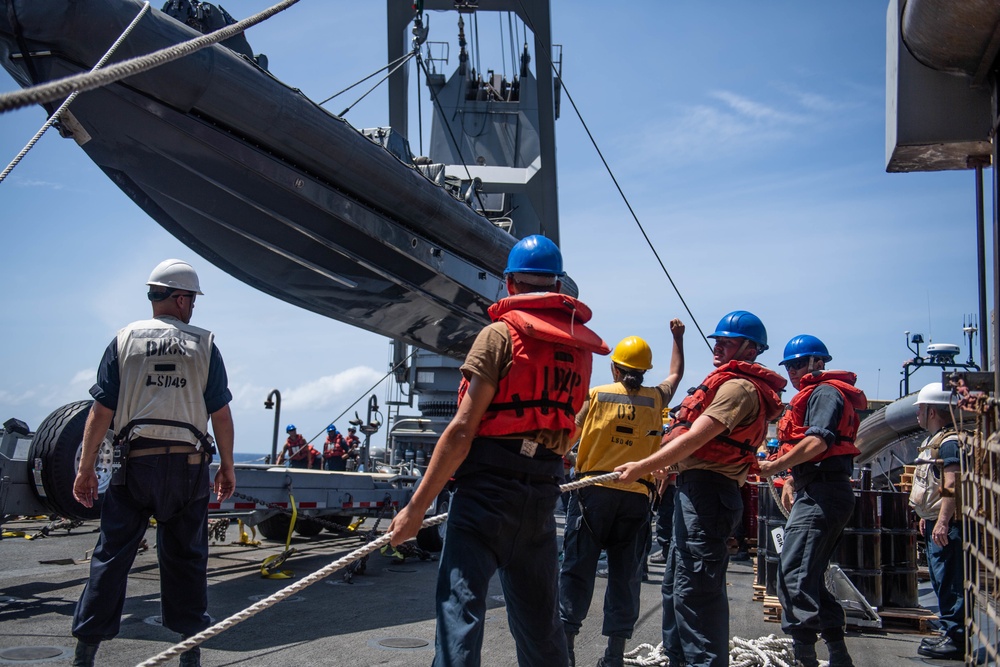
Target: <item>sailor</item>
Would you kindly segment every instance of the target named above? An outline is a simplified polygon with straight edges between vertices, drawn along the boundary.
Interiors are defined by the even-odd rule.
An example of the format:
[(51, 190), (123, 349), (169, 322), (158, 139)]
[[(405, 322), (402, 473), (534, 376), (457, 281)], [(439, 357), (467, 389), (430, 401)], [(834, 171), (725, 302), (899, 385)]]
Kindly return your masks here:
[(938, 599), (941, 636), (925, 639), (917, 649), (918, 654), (935, 659), (963, 660), (965, 655), (965, 599), (963, 593), (963, 545), (960, 489), (957, 480), (960, 469), (960, 436), (953, 423), (951, 407), (954, 403), (950, 392), (943, 389), (940, 381), (926, 385), (920, 391), (916, 400), (918, 424), (929, 433), (919, 448), (918, 461), (928, 461), (916, 467), (909, 502), (919, 517), (919, 529), (926, 541), (926, 554), (932, 587)]
[(788, 513), (777, 579), (777, 594), (782, 606), (782, 629), (792, 637), (795, 657), (805, 667), (819, 667), (815, 645), (819, 634), (828, 648), (830, 667), (851, 667), (853, 663), (844, 639), (845, 612), (833, 594), (826, 588), (825, 573), (843, 531), (852, 516), (855, 500), (851, 479), (854, 457), (860, 454), (854, 443), (859, 423), (857, 411), (867, 408), (867, 399), (863, 391), (855, 387), (857, 377), (853, 372), (825, 369), (832, 358), (823, 342), (815, 336), (804, 334), (793, 337), (785, 346), (783, 361), (790, 382), (797, 391), (777, 426), (778, 450), (771, 460), (761, 461), (760, 468), (761, 477), (769, 477), (789, 468), (792, 474), (784, 479), (781, 501)]
[(426, 510), (451, 478), (455, 478), (444, 547), (440, 561), (436, 597), (437, 625), (434, 666), (479, 666), (490, 577), (498, 570), (520, 666), (565, 667), (568, 660), (565, 639), (557, 608), (557, 546), (554, 510), (563, 473), (562, 455), (572, 447), (575, 430), (574, 417), (583, 405), (589, 384), (593, 351), (604, 355), (610, 351), (602, 339), (584, 325), (592, 317), (589, 308), (577, 299), (559, 293), (563, 274), (561, 252), (551, 240), (534, 234), (519, 241), (510, 252), (504, 278), (509, 295), (488, 309), (493, 323), (480, 331), (463, 365), (458, 410), (435, 446), (424, 479), (390, 526), (394, 546), (417, 535)]
[(327, 436), (323, 450), (324, 469), (330, 471), (342, 471), (346, 470), (346, 461), (348, 453), (347, 443), (342, 434), (339, 432), (334, 424), (330, 424), (327, 428)]
[(778, 374), (756, 363), (757, 356), (768, 348), (766, 329), (758, 316), (739, 309), (722, 317), (714, 333), (713, 363), (715, 370), (683, 400), (678, 415), (658, 452), (642, 460), (618, 466), (619, 482), (632, 482), (650, 472), (678, 464), (673, 537), (668, 552), (662, 587), (663, 611), (663, 647), (672, 664), (686, 664), (699, 667), (728, 667), (729, 613), (725, 576), (729, 559), (727, 540), (742, 517), (741, 485), (745, 483), (757, 446), (763, 442), (768, 422), (780, 415), (781, 401), (778, 393), (787, 382)]
[[(103, 502), (99, 540), (91, 558), (90, 576), (75, 610), (72, 633), (78, 639), (73, 666), (93, 666), (99, 643), (114, 638), (119, 631), (128, 574), (151, 517), (157, 518), (157, 548), (160, 567), (162, 624), (186, 638), (208, 628), (207, 593), (209, 466), (215, 448), (206, 430), (210, 418), (221, 461), (213, 485), (219, 502), (231, 497), (236, 485), (233, 462), (233, 424), (229, 404), (231, 399), (225, 367), (211, 332), (189, 325), (196, 296), (202, 294), (197, 274), (189, 263), (173, 259), (160, 263), (150, 274), (148, 296), (152, 304), (152, 319), (134, 322), (121, 329), (106, 349), (91, 393), (95, 400), (86, 423), (79, 469), (73, 488), (74, 497), (87, 508), (98, 498), (98, 482), (94, 467), (100, 446), (113, 422), (115, 437), (114, 473)], [(189, 667), (200, 665), (200, 648), (181, 653), (180, 664)]]
[(297, 433), (296, 425), (289, 423), (286, 427), (286, 432), (288, 436), (277, 461), (277, 465), (282, 465), (286, 459), (286, 454), (290, 467), (306, 469), (313, 467), (313, 458), (315, 450), (311, 448), (303, 436)]
[[(631, 483), (605, 482), (571, 492), (563, 543), (564, 556), (560, 574), (560, 615), (566, 635), (571, 667), (574, 663), (574, 642), (590, 608), (599, 558), (602, 550), (607, 553), (608, 580), (604, 605), (603, 634), (609, 638), (605, 654), (598, 667), (623, 667), (625, 643), (631, 637), (638, 616), (641, 579), (650, 531), (650, 504), (655, 488), (651, 477), (645, 477)], [(592, 388), (587, 401), (576, 417), (577, 427), (581, 429), (577, 465), (577, 478), (606, 474), (622, 463), (642, 459), (659, 449), (662, 432), (662, 411), (673, 396), (683, 373), (683, 323), (675, 318), (669, 325), (674, 341), (669, 374), (657, 387), (643, 387), (642, 382), (646, 371), (652, 368), (652, 350), (642, 338), (630, 335), (615, 346), (611, 360), (613, 383)]]
[(356, 434), (356, 427), (352, 425), (348, 429), (348, 433), (346, 437), (347, 453), (347, 470), (352, 471), (357, 470), (360, 457), (360, 449), (361, 443), (360, 439)]

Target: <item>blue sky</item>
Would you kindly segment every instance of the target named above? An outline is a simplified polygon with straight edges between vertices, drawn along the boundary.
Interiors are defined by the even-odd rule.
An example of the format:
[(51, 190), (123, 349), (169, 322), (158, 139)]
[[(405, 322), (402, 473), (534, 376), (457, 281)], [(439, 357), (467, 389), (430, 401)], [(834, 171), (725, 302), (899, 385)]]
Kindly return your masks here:
[[(905, 350), (903, 331), (921, 332), (927, 340), (961, 344), (962, 316), (977, 310), (973, 173), (885, 174), (885, 3), (857, 0), (836, 3), (649, 1), (623, 3), (553, 0), (553, 36), (563, 46), (565, 83), (685, 299), (706, 334), (730, 309), (748, 309), (763, 318), (772, 346), (759, 361), (776, 368), (784, 343), (795, 334), (812, 333), (827, 342), (836, 367), (854, 370), (870, 398), (895, 399)], [(205, 294), (197, 303), (193, 323), (214, 330), (229, 370), (239, 451), (269, 451), (273, 416), (262, 404), (272, 387), (282, 391), (282, 425), (294, 421), (307, 436), (318, 432), (387, 371), (388, 340), (296, 308), (260, 293), (217, 270), (162, 230), (109, 181), (75, 144), (51, 132), (0, 187), (5, 275), (0, 418), (19, 417), (35, 428), (49, 412), (70, 401), (87, 398), (101, 353), (119, 327), (148, 314), (143, 285), (152, 267), (165, 257), (185, 257), (199, 269)], [(567, 268), (594, 312), (593, 327), (612, 345), (626, 335), (644, 336), (653, 347), (655, 380), (668, 369), (670, 318), (679, 316), (689, 325), (686, 387), (697, 383), (711, 368), (709, 353), (641, 236), (564, 95), (557, 136), (562, 246)], [(320, 100), (382, 66), (385, 60), (384, 3), (305, 0), (247, 34), (254, 51), (268, 54), (272, 74)], [(7, 164), (45, 120), (42, 110), (33, 108), (0, 115), (0, 161)], [(384, 90), (378, 90), (346, 116), (357, 128), (388, 124)], [(454, 15), (431, 15), (431, 40), (455, 41)], [(272, 4), (248, 0), (224, 5), (241, 19)], [(482, 65), (502, 72), (502, 52), (483, 48)], [(610, 380), (607, 361), (596, 360), (593, 384)], [(336, 112), (352, 100), (349, 93), (329, 107)], [(926, 371), (915, 378), (916, 387), (935, 378)], [(0, 91), (16, 86), (4, 72)]]

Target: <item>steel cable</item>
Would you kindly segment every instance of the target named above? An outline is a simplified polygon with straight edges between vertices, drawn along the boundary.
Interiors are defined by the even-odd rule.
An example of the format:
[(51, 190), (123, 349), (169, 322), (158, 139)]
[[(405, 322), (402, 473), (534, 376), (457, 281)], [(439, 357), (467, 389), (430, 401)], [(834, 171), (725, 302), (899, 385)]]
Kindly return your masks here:
[[(566, 95), (589, 139), (643, 237), (649, 247), (694, 325), (710, 350), (713, 349), (701, 327), (673, 279), (643, 226), (591, 132), (565, 83), (564, 78), (558, 77), (559, 85)], [(531, 30), (536, 31), (529, 19), (530, 15), (526, 10), (522, 1), (518, 0), (526, 24)], [(543, 54), (554, 73), (558, 74), (551, 53), (545, 52)]]

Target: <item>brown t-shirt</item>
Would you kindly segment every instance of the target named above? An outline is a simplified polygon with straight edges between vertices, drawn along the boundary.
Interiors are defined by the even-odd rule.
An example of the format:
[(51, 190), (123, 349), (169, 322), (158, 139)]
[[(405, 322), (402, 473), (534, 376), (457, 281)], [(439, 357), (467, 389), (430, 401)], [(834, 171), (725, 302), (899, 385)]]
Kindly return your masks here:
[[(460, 370), (467, 379), (474, 375), (491, 384), (494, 388), (498, 387), (501, 379), (507, 375), (512, 364), (512, 339), (507, 325), (502, 322), (494, 322), (480, 331)], [(502, 437), (514, 440), (528, 438), (537, 442), (561, 455), (569, 451), (573, 443), (568, 430), (553, 431), (544, 429), (536, 432), (514, 433)]]
[[(727, 381), (720, 386), (712, 402), (702, 414), (711, 417), (726, 427), (726, 434), (730, 433), (735, 427), (749, 425), (756, 419), (760, 408), (760, 403), (755, 385), (747, 379), (736, 378)], [(698, 469), (710, 470), (735, 480), (741, 485), (745, 482), (750, 467), (750, 463), (734, 464), (725, 464), (689, 456), (678, 463), (679, 471)]]

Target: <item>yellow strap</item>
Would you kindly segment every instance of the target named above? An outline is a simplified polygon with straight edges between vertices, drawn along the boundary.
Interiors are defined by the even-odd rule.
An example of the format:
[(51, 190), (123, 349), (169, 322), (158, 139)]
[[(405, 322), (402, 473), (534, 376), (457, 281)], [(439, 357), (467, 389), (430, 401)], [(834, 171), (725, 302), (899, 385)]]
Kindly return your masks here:
[(246, 546), (260, 546), (261, 542), (256, 539), (256, 528), (251, 526), (252, 536), (245, 531), (246, 526), (242, 520), (238, 518), (239, 536), (240, 534), (238, 544)]
[(298, 515), (297, 508), (293, 495), (289, 493), (290, 504), (292, 511), (292, 517), (290, 523), (285, 545), (285, 549), (283, 553), (265, 558), (261, 566), (261, 576), (265, 578), (276, 579), (285, 579), (294, 577), (294, 572), (290, 570), (277, 570), (294, 553), (294, 549), (291, 549), (290, 544), (291, 539)]
[(279, 554), (270, 556), (265, 559), (261, 566), (261, 577), (271, 579), (288, 579), (294, 577), (294, 572), (290, 570), (278, 570), (289, 557), (295, 553), (294, 549), (290, 549)]

